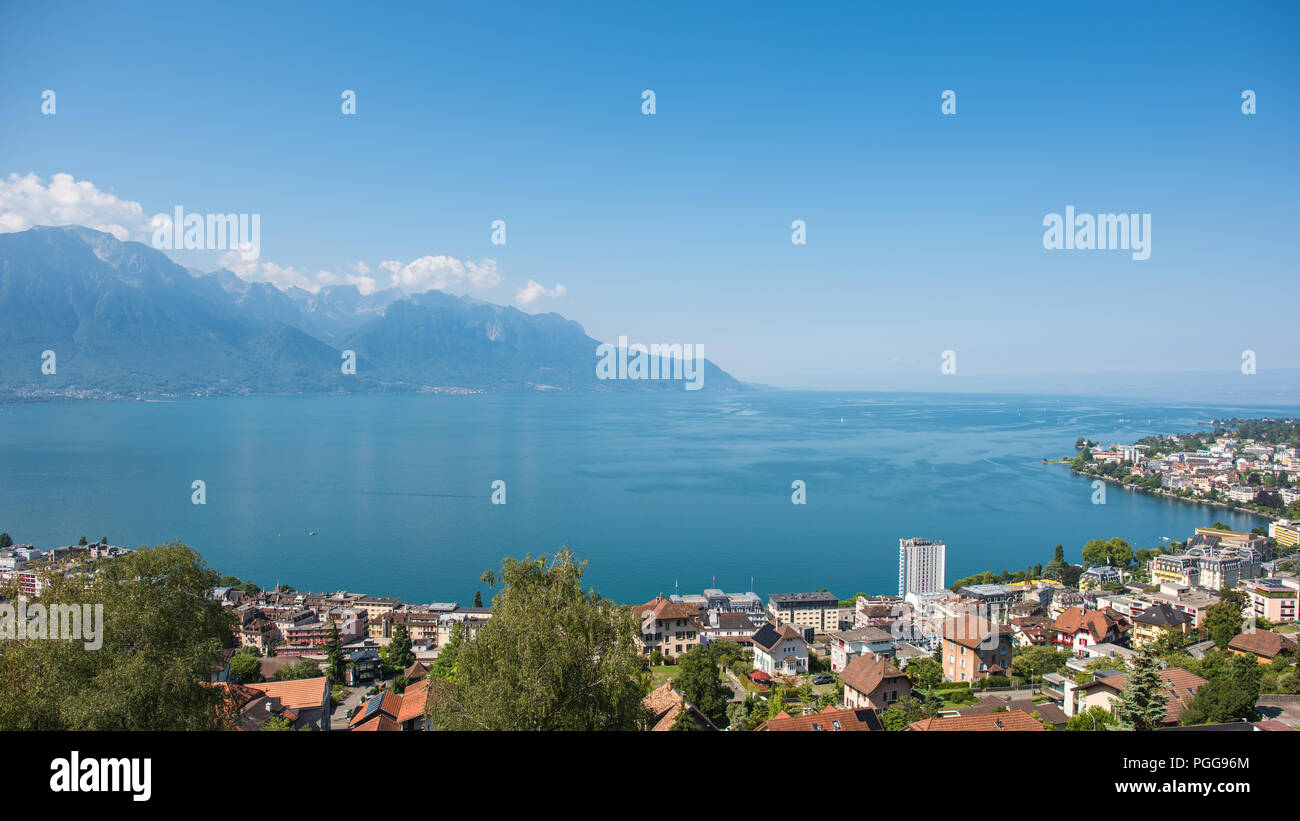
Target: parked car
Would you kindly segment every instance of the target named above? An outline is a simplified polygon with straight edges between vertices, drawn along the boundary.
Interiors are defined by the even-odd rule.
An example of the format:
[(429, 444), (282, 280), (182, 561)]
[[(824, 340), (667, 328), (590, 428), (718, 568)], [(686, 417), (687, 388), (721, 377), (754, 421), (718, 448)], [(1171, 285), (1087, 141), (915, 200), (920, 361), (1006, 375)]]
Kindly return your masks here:
[(829, 684), (834, 681), (834, 676), (828, 673), (824, 673), (816, 675), (812, 679), (812, 683), (816, 685)]

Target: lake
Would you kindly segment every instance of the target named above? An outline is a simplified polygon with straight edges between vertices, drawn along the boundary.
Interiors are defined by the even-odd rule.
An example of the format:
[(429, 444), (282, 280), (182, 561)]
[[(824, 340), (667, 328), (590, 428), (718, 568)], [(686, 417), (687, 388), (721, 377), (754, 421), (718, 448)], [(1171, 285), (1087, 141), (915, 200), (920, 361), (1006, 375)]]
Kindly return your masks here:
[[(949, 580), (987, 569), (1015, 569), (1050, 560), (1056, 543), (1077, 563), (1086, 540), (1119, 536), (1141, 548), (1181, 539), (1217, 519), (1246, 530), (1263, 520), (1107, 486), (1106, 505), (1093, 505), (1091, 482), (1040, 460), (1070, 455), (1080, 434), (1110, 445), (1150, 434), (1189, 431), (1215, 417), (1261, 415), (1256, 409), (1049, 396), (771, 392), (743, 393), (303, 396), (0, 405), (0, 530), (45, 549), (83, 537), (133, 547), (179, 537), (220, 571), (269, 587), (279, 582), (314, 591), (345, 589), (418, 601), (471, 601), (482, 573), (505, 556), (551, 551), (566, 543), (589, 562), (587, 582), (608, 597), (639, 604), (661, 592), (697, 592), (709, 586), (764, 594), (826, 588), (838, 595), (896, 592), (898, 538), (917, 535), (946, 542)], [(190, 503), (195, 479), (206, 484), (206, 505)], [(492, 484), (505, 481), (506, 504), (492, 505)], [(790, 501), (795, 479), (806, 485), (806, 505)]]

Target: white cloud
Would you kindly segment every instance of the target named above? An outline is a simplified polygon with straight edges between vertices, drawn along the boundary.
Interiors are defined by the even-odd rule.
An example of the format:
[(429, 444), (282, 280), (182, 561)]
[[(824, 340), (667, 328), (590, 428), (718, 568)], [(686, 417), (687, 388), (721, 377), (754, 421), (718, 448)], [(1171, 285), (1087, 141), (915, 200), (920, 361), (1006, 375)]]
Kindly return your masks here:
[[(155, 227), (169, 227), (172, 219), (168, 213), (157, 214), (158, 224), (153, 225), (140, 204), (100, 190), (90, 181), (77, 181), (68, 173), (56, 173), (47, 182), (35, 174), (13, 174), (0, 181), (0, 233), (23, 231), (38, 225), (81, 225), (110, 233), (120, 240), (137, 240), (150, 244)], [(409, 295), (435, 289), (461, 294), (488, 291), (502, 284), (496, 259), (463, 260), (443, 255), (426, 255), (408, 263), (392, 260), (381, 262), (375, 272), (363, 261), (354, 262), (343, 272), (323, 270), (311, 272), (265, 260), (244, 260), (237, 250), (222, 255), (218, 264), (246, 280), (269, 282), (279, 288), (297, 287), (314, 292), (326, 286), (353, 284), (365, 295), (396, 286)], [(550, 292), (531, 280), (518, 298), (526, 305), (544, 296), (554, 297), (564, 294), (562, 286)]]
[(562, 284), (557, 284), (554, 289), (547, 289), (535, 281), (530, 279), (525, 287), (517, 292), (515, 296), (516, 305), (527, 307), (544, 298), (555, 299), (565, 296), (566, 290)]
[(402, 288), (406, 293), (421, 293), (431, 289), (436, 289), (453, 292), (479, 291), (488, 290), (500, 284), (501, 280), (495, 259), (486, 258), (477, 262), (446, 256), (425, 256), (405, 264), (392, 260), (381, 262), (380, 267), (390, 273), (392, 280), (391, 285)]
[(55, 173), (46, 184), (35, 174), (19, 175), (15, 173), (0, 181), (0, 233), (22, 231), (38, 225), (81, 225), (112, 234), (120, 240), (143, 238), (150, 227), (139, 202), (123, 200), (112, 194), (98, 189), (88, 181), (76, 181), (71, 174)]
[(354, 284), (362, 294), (370, 294), (380, 290), (397, 287), (407, 294), (421, 293), (434, 289), (457, 293), (490, 290), (501, 283), (495, 260), (485, 259), (477, 262), (445, 256), (426, 256), (408, 263), (393, 260), (383, 261), (377, 266), (383, 272), (373, 276), (370, 267), (363, 262), (353, 263), (351, 271), (342, 273), (324, 270), (311, 273), (267, 261), (243, 261), (236, 251), (222, 257), (221, 264), (242, 278), (251, 281), (267, 281), (282, 289), (293, 286), (315, 292), (326, 286)]

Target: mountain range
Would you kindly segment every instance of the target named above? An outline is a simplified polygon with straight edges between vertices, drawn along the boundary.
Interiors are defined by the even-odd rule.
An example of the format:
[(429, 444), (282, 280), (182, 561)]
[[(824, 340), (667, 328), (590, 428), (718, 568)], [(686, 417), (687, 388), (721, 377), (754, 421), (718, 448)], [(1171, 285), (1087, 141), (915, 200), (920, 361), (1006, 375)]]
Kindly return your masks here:
[[(684, 390), (682, 380), (598, 380), (596, 374), (598, 340), (588, 336), (580, 324), (554, 313), (533, 314), (436, 290), (408, 296), (396, 288), (363, 295), (354, 285), (325, 287), (317, 293), (244, 280), (227, 270), (205, 273), (182, 267), (159, 250), (84, 227), (40, 227), (0, 236), (0, 396), (69, 395), (139, 396), (412, 391), (607, 391)], [(739, 390), (743, 385), (708, 360), (704, 361), (704, 390)], [(343, 351), (356, 352), (356, 374), (342, 373)], [(54, 374), (42, 373), (43, 353), (54, 351)]]

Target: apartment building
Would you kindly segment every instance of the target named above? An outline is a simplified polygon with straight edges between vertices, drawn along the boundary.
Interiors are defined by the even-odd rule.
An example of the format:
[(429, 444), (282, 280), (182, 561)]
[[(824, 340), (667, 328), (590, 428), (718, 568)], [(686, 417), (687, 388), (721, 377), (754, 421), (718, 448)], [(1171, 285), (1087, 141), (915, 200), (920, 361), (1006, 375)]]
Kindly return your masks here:
[(778, 623), (790, 624), (799, 627), (812, 627), (815, 634), (824, 634), (841, 629), (842, 622), (852, 623), (853, 615), (853, 607), (842, 608), (837, 597), (832, 592), (817, 592), (773, 594), (769, 597), (767, 612), (769, 618)]
[(888, 657), (867, 653), (853, 659), (839, 677), (844, 686), (844, 708), (849, 709), (871, 708), (879, 711), (909, 696), (912, 689), (911, 683), (907, 676), (898, 669)]
[[(1295, 547), (1300, 546), (1300, 521), (1290, 520), (1278, 520), (1269, 523), (1269, 535), (1280, 547)], [(1283, 496), (1284, 502), (1288, 500)]]
[(675, 603), (664, 597), (660, 596), (634, 609), (634, 615), (638, 624), (638, 639), (643, 655), (649, 656), (657, 650), (665, 657), (676, 658), (701, 643), (701, 635), (703, 628), (703, 615), (697, 607), (682, 603)]
[(1300, 586), (1295, 579), (1266, 578), (1244, 582), (1241, 586), (1247, 595), (1249, 611), (1256, 616), (1277, 624), (1292, 623), (1298, 621), (1297, 605), (1300, 600)]
[(367, 613), (368, 637), (373, 638), (378, 638), (383, 636), (384, 623), (383, 616), (402, 606), (402, 602), (399, 598), (387, 597), (364, 596), (355, 600), (352, 606)]
[(1132, 617), (1132, 630), (1130, 634), (1130, 643), (1136, 648), (1159, 641), (1171, 632), (1183, 637), (1189, 633), (1193, 620), (1192, 616), (1174, 609), (1169, 603), (1161, 601), (1154, 604)]
[(941, 542), (920, 538), (902, 538), (899, 543), (899, 598), (905, 598), (910, 594), (923, 595), (943, 590), (945, 586), (945, 570), (946, 546)]
[(1012, 658), (1013, 630), (1009, 625), (993, 623), (969, 614), (944, 620), (940, 648), (945, 679), (949, 681), (961, 681), (970, 682), (992, 676), (1008, 674)]
[(875, 627), (863, 627), (845, 631), (835, 631), (827, 634), (827, 642), (829, 646), (833, 672), (841, 674), (854, 659), (865, 654), (877, 655), (886, 658), (892, 658), (895, 651), (895, 639), (889, 632)]

